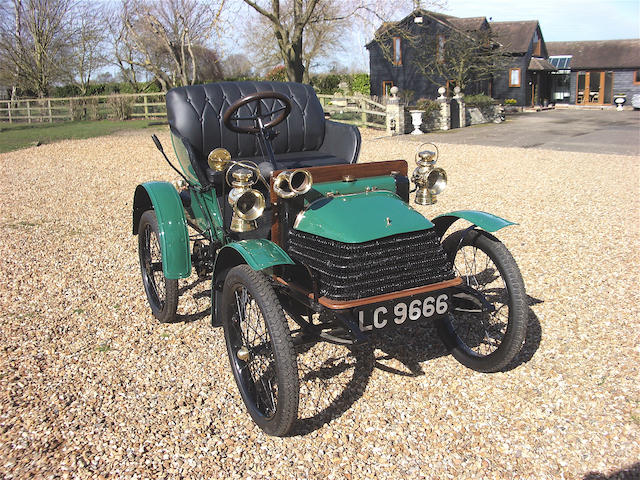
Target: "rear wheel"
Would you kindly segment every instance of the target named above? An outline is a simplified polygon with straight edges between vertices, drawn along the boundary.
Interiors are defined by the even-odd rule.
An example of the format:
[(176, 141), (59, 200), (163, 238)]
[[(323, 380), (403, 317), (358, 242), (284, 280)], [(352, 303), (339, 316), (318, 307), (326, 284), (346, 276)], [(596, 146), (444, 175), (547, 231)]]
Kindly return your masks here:
[(299, 395), (299, 382), (296, 358), (290, 332), (281, 306), (272, 288), (263, 274), (255, 271), (246, 265), (239, 265), (230, 270), (225, 280), (222, 298), (222, 319), (229, 358), (234, 376), (243, 400), (252, 418), (258, 426), (270, 435), (281, 436), (288, 432), (297, 418)]
[(472, 230), (455, 232), (444, 240), (443, 247), (452, 262), (455, 273), (463, 279), (463, 290), (453, 295), (451, 312), (440, 322), (439, 331), (441, 337), (456, 359), (469, 368), (483, 372), (499, 371), (512, 361), (521, 349), (526, 334), (527, 318), (527, 307), (524, 283), (516, 262), (505, 246), (493, 236), (483, 231)]
[(141, 217), (138, 232), (139, 255), (143, 284), (153, 315), (162, 323), (175, 321), (178, 301), (178, 279), (169, 279), (164, 276), (163, 269), (163, 253), (160, 246), (158, 225), (156, 215), (153, 210), (146, 210)]

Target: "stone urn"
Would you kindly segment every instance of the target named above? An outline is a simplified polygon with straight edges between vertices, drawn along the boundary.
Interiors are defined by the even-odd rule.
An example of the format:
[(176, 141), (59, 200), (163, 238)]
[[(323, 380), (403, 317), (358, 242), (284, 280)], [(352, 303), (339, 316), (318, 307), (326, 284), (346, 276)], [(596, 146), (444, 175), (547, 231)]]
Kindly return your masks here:
[(622, 94), (615, 94), (614, 97), (613, 101), (616, 105), (616, 109), (617, 111), (621, 111), (623, 110), (623, 106), (626, 102), (626, 95)]
[(412, 123), (414, 130), (410, 133), (413, 135), (418, 135), (423, 134), (423, 133), (420, 128), (422, 124), (423, 119), (422, 121), (423, 111), (421, 110), (410, 110), (410, 112)]

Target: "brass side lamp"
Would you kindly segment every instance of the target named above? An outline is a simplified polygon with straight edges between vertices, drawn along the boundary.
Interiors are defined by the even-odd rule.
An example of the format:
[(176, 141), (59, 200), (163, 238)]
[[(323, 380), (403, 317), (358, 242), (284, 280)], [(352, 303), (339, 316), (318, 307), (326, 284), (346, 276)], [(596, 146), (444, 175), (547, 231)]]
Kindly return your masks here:
[(438, 148), (433, 144), (427, 144), (433, 146), (435, 150), (419, 150), (424, 144), (419, 147), (416, 157), (417, 168), (413, 171), (411, 179), (416, 184), (416, 195), (415, 200), (418, 205), (431, 205), (437, 202), (436, 195), (440, 194), (445, 188), (447, 184), (447, 175), (444, 169), (434, 166), (438, 157)]

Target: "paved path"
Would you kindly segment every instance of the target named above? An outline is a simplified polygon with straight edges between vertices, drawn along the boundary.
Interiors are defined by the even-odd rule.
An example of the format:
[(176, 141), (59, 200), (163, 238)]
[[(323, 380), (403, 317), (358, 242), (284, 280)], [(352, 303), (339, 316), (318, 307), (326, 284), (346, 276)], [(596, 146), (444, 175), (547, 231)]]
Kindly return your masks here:
[(590, 110), (567, 110), (559, 109), (547, 111), (508, 115), (507, 121), (501, 124), (486, 124), (443, 132), (431, 132), (417, 139), (427, 137), (429, 141), (458, 144), (535, 148), (591, 153), (609, 153), (627, 155), (640, 155), (640, 111)]

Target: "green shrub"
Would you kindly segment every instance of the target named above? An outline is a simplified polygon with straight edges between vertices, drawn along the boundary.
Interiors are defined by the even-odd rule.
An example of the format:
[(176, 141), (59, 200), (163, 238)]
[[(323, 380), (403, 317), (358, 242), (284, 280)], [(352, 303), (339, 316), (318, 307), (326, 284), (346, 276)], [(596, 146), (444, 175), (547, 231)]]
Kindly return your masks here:
[(353, 93), (360, 93), (369, 97), (370, 93), (370, 79), (369, 74), (363, 73), (357, 73), (349, 76), (349, 80), (350, 88)]
[(322, 75), (316, 75), (311, 78), (311, 83), (318, 93), (323, 94), (334, 94), (338, 89), (339, 85), (341, 81), (341, 76), (334, 74), (326, 74)]
[(57, 86), (50, 90), (50, 95), (53, 97), (71, 97), (80, 96), (80, 90), (78, 86), (68, 84), (70, 85)]
[(440, 105), (437, 101), (425, 98), (421, 98), (416, 102), (418, 109), (423, 110), (426, 115), (428, 116), (440, 110)]
[(515, 105), (517, 104), (517, 100), (512, 98), (507, 98), (509, 99), (505, 99), (504, 102), (505, 105)]
[(491, 97), (487, 95), (483, 94), (477, 94), (475, 95), (469, 95), (464, 97), (464, 101), (466, 105), (482, 107), (492, 105), (497, 102)]

